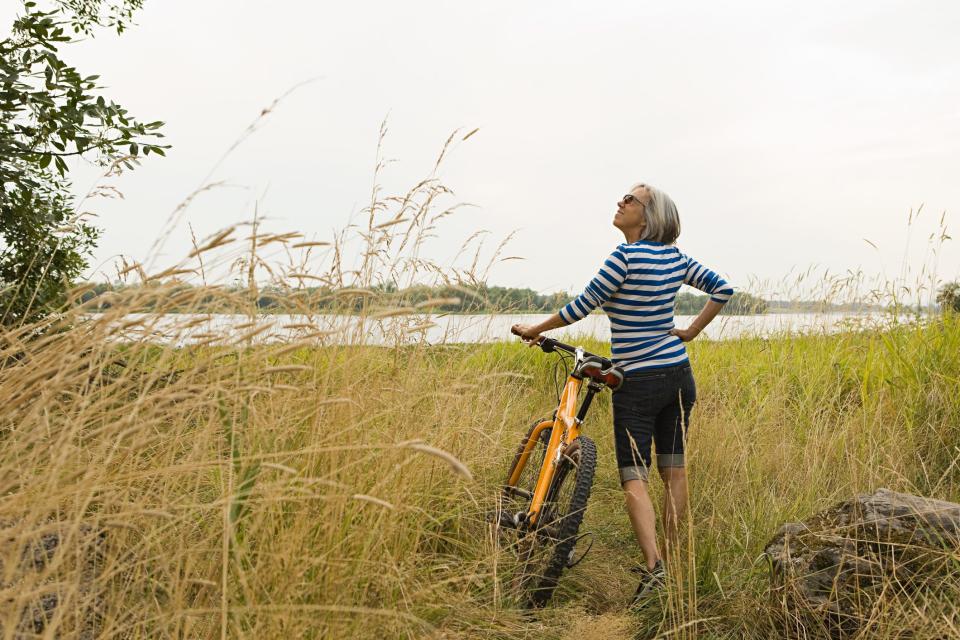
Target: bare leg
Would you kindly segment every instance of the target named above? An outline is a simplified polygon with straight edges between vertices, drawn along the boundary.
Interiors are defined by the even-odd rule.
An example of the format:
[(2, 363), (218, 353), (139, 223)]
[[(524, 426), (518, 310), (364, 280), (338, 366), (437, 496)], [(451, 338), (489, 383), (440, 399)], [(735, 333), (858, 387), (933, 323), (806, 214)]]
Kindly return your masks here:
[(652, 569), (659, 557), (656, 541), (656, 518), (652, 502), (649, 496), (647, 483), (640, 480), (628, 480), (623, 485), (626, 501), (626, 506), (636, 538), (641, 549), (648, 569)]
[(664, 484), (664, 500), (663, 521), (666, 540), (666, 546), (668, 550), (676, 547), (679, 535), (679, 524), (687, 510), (688, 493), (686, 472), (684, 467), (664, 467), (658, 469)]

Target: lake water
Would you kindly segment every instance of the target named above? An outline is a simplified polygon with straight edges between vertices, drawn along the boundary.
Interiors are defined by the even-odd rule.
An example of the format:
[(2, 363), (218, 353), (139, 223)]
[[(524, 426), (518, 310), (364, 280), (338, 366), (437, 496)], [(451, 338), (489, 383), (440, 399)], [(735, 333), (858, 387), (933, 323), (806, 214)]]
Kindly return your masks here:
[[(379, 318), (317, 314), (312, 316), (266, 315), (255, 316), (220, 314), (129, 314), (118, 320), (111, 320), (103, 314), (92, 314), (90, 318), (118, 325), (120, 338), (126, 340), (144, 340), (179, 345), (207, 342), (220, 344), (237, 342), (272, 343), (309, 339), (321, 344), (362, 344), (391, 345), (399, 343), (417, 343), (438, 344), (491, 342), (517, 339), (508, 332), (514, 323), (532, 324), (547, 318), (550, 314), (507, 314), (451, 315), (419, 314)], [(787, 334), (831, 333), (847, 328), (867, 326), (879, 328), (890, 324), (891, 314), (821, 313), (795, 313), (746, 316), (718, 316), (698, 339), (724, 340), (750, 336), (765, 337)], [(605, 341), (610, 339), (608, 319), (604, 315), (593, 314), (574, 325), (550, 332), (551, 337), (570, 340), (589, 336)], [(677, 316), (674, 323), (679, 327), (687, 327), (694, 316)]]

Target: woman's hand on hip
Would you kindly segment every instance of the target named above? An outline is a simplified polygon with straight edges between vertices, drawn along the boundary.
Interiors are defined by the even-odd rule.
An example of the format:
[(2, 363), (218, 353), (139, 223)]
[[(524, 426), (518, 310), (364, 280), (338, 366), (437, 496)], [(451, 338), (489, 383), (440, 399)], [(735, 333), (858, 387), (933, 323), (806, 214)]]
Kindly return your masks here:
[(701, 330), (695, 327), (689, 327), (685, 329), (673, 328), (669, 333), (680, 338), (684, 342), (689, 342), (698, 336)]

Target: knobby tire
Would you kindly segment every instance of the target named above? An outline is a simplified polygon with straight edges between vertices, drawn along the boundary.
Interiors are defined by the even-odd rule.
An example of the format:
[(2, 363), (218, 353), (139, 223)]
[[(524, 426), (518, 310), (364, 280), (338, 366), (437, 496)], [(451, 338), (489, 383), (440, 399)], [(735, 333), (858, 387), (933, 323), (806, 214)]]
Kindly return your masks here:
[[(577, 540), (577, 533), (582, 522), (592, 487), (596, 464), (596, 447), (592, 440), (585, 436), (580, 436), (567, 449), (551, 484), (545, 504), (546, 509), (567, 506), (561, 514), (559, 526), (553, 538), (547, 543), (540, 542), (542, 528), (551, 526), (558, 518), (540, 522), (535, 530), (526, 535), (534, 536), (532, 545), (553, 544), (553, 549), (535, 587), (529, 592), (529, 605), (540, 608), (550, 600)], [(567, 505), (554, 505), (557, 498), (563, 500), (565, 487), (569, 487), (572, 481), (572, 492)]]

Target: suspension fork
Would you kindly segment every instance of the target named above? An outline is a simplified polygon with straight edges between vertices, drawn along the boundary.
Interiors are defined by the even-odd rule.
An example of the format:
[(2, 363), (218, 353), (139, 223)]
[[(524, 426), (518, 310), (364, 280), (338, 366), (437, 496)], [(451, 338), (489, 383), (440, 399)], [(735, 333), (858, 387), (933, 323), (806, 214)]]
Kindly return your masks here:
[(535, 522), (545, 500), (558, 466), (566, 449), (580, 434), (580, 427), (592, 403), (594, 396), (604, 387), (590, 379), (588, 383), (588, 390), (578, 409), (576, 403), (583, 380), (570, 375), (565, 386), (553, 421), (544, 421), (537, 424), (532, 431), (516, 464), (507, 482), (507, 486), (515, 487), (543, 430), (549, 427), (553, 427), (532, 497), (529, 511), (526, 515), (526, 519), (530, 524)]
[(525, 468), (530, 456), (544, 429), (551, 428), (554, 424), (554, 420), (545, 420), (538, 423), (531, 432), (525, 444), (524, 448), (507, 481), (507, 487), (516, 487), (522, 473)]
[(569, 443), (579, 436), (579, 426), (582, 421), (582, 412), (575, 415), (577, 398), (582, 384), (582, 380), (570, 375), (563, 391), (553, 423), (553, 428), (544, 459), (535, 487), (533, 496), (528, 514), (528, 522), (534, 523), (547, 496), (548, 491), (563, 453)]

